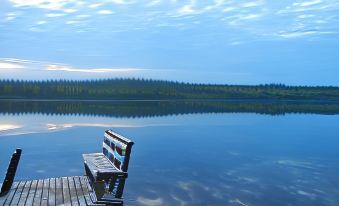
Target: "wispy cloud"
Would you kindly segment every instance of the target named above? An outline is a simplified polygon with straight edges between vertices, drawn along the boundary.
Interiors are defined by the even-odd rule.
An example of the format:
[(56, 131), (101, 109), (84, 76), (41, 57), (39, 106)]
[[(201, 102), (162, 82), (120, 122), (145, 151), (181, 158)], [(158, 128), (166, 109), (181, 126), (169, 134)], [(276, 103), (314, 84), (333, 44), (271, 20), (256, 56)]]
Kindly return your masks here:
[(78, 68), (65, 64), (48, 62), (19, 59), (11, 58), (0, 58), (0, 69), (12, 69), (35, 70), (57, 72), (69, 72), (76, 73), (74, 72), (83, 73), (132, 73), (144, 71), (149, 71), (149, 69), (133, 68)]
[(75, 68), (67, 66), (61, 65), (47, 65), (47, 66), (46, 70), (51, 71), (59, 71), (72, 72), (91, 73), (116, 73), (116, 72), (120, 73), (133, 72), (144, 71), (144, 69), (130, 68), (90, 68)]
[(1, 61), (0, 59), (0, 69), (20, 69), (24, 68), (24, 66), (20, 64), (8, 62), (6, 61)]
[(59, 17), (67, 15), (63, 13), (49, 13), (45, 15), (47, 16), (45, 17), (52, 17), (50, 18), (55, 17)]
[(241, 4), (241, 6), (247, 8), (252, 7), (256, 7), (261, 5), (264, 3), (261, 1), (251, 1), (253, 2), (248, 2)]
[(318, 34), (334, 34), (334, 32), (326, 31), (309, 30), (304, 30), (306, 31), (300, 30), (301, 31), (296, 30), (298, 31), (282, 31), (278, 33), (279, 36), (285, 38), (295, 38), (299, 37), (310, 36)]
[(15, 7), (35, 7), (45, 9), (58, 10), (63, 9), (65, 5), (71, 2), (74, 2), (74, 0), (28, 0), (30, 1), (24, 0), (10, 0), (8, 1), (12, 2)]
[(106, 15), (115, 13), (111, 10), (100, 10), (96, 13)]
[(95, 8), (99, 7), (103, 5), (102, 3), (94, 3), (96, 4), (91, 4), (87, 6), (90, 8)]
[(304, 7), (316, 5), (322, 3), (322, 0), (315, 0), (311, 1), (307, 1), (295, 3), (292, 5), (296, 6), (299, 6)]
[[(335, 32), (338, 28), (338, 22), (339, 2), (327, 0), (301, 0), (296, 2), (286, 1), (282, 2), (258, 0), (236, 1), (215, 0), (211, 1), (193, 0), (180, 1), (174, 0), (169, 1), (155, 0), (142, 1), (130, 0), (109, 0), (101, 1), (95, 0), (90, 2), (71, 0), (9, 0), (15, 10), (6, 13), (2, 21), (9, 25), (15, 21), (21, 21), (26, 25), (31, 25), (24, 28), (31, 31), (42, 31), (42, 27), (36, 26), (48, 23), (48, 25), (56, 25), (64, 23), (73, 25), (81, 24), (81, 29), (77, 26), (68, 26), (59, 30), (70, 32), (82, 32), (101, 31), (98, 33), (106, 33), (106, 36), (122, 31), (127, 32), (139, 30), (157, 32), (163, 28), (183, 30), (192, 30), (202, 28), (218, 28), (219, 32), (236, 37), (239, 33), (229, 33), (230, 30), (241, 32), (246, 38), (252, 36), (254, 40), (260, 38), (264, 39), (279, 38), (307, 37), (315, 35), (324, 35), (330, 32)], [(32, 23), (30, 18), (26, 18), (25, 23), (18, 13), (27, 8), (38, 8), (45, 11), (37, 14), (38, 20), (35, 18)], [(280, 34), (280, 31), (285, 31), (300, 29), (297, 25), (302, 25), (302, 29), (307, 30), (317, 30), (320, 32), (303, 32), (287, 33)], [(85, 22), (80, 20), (89, 17)], [(114, 14), (114, 19), (111, 18), (110, 14)], [(95, 18), (100, 18), (100, 24)], [(108, 21), (115, 22), (108, 25)], [(51, 18), (46, 21), (46, 17)], [(243, 40), (249, 42), (247, 38)], [(93, 13), (101, 15), (92, 15)], [(206, 33), (211, 32), (206, 30)]]

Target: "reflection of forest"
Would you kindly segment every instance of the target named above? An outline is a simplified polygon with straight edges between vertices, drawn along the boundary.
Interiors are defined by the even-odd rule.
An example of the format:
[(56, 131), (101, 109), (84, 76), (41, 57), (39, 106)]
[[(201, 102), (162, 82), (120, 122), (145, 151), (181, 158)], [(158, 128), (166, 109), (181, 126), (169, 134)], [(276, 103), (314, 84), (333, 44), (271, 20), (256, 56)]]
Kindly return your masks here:
[(86, 101), (19, 101), (1, 100), (0, 103), (0, 113), (18, 114), (27, 113), (60, 114), (75, 114), (94, 115), (118, 117), (138, 117), (159, 116), (194, 113), (254, 113), (276, 115), (282, 115), (288, 113), (302, 113), (325, 114), (339, 114), (339, 102), (322, 102), (286, 101)]

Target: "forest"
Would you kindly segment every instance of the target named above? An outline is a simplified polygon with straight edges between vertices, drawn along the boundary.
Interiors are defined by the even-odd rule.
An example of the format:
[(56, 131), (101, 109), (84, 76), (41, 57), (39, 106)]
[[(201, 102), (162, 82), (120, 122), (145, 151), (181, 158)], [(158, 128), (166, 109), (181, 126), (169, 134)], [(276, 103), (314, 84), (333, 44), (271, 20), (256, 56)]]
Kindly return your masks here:
[(210, 84), (201, 84), (187, 83), (157, 80), (139, 79), (108, 79), (106, 80), (71, 81), (63, 80), (31, 81), (21, 80), (0, 80), (0, 99), (53, 99), (64, 100), (68, 99), (75, 100), (181, 100), (202, 100), (206, 99), (215, 100), (309, 100), (332, 101), (339, 100), (339, 87), (329, 86), (289, 86), (281, 84), (249, 85), (232, 85)]

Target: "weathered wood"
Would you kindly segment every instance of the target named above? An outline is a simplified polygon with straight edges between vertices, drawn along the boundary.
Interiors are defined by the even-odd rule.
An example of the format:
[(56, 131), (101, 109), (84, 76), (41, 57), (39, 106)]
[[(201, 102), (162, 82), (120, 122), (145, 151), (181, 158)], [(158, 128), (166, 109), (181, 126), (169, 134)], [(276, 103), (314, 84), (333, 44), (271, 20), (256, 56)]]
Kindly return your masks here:
[(33, 202), (37, 186), (38, 181), (37, 180), (33, 180), (31, 184), (29, 193), (26, 200), (26, 205), (31, 205), (29, 206), (33, 205)]
[(14, 182), (12, 186), (12, 190), (11, 188), (9, 192), (6, 196), (6, 199), (4, 204), (2, 205), (10, 205), (10, 203), (12, 200), (14, 196), (19, 184), (18, 182)]
[(36, 206), (40, 206), (42, 194), (43, 186), (43, 180), (38, 180), (35, 194), (33, 201), (33, 205)]
[(15, 206), (19, 205), (21, 206), (25, 206), (40, 205), (38, 206), (47, 205), (56, 206), (60, 205), (83, 206), (87, 205), (96, 206), (103, 206), (103, 204), (97, 204), (92, 202), (97, 200), (91, 197), (92, 190), (90, 187), (86, 176), (77, 176), (73, 177), (51, 178), (48, 179), (16, 182), (14, 182), (13, 186), (7, 194), (7, 195), (0, 198), (0, 206), (7, 205)]
[(75, 187), (78, 189), (76, 190), (79, 203), (80, 206), (82, 206), (86, 205), (86, 202), (83, 190), (81, 186), (81, 183), (79, 177), (73, 177), (74, 183), (75, 181)]
[(69, 186), (70, 190), (71, 200), (72, 206), (79, 206), (79, 204), (76, 190), (74, 181), (73, 177), (68, 177)]
[(11, 197), (9, 196), (13, 197), (13, 195), (16, 189), (18, 183), (16, 181), (14, 184), (13, 182), (12, 188), (10, 190), (5, 196), (1, 197), (0, 198), (0, 204), (1, 206), (4, 205), (7, 199)]
[(21, 181), (23, 182), (20, 182), (16, 191), (16, 193), (19, 195), (14, 195), (14, 196), (12, 200), (9, 204), (10, 205), (18, 205), (19, 201), (21, 196), (26, 183), (26, 181)]
[(20, 197), (20, 199), (18, 205), (21, 206), (25, 205), (30, 189), (32, 182), (33, 181), (27, 181)]
[(48, 205), (49, 191), (49, 179), (44, 179), (43, 182), (43, 187), (41, 201), (40, 205), (42, 206), (46, 206)]
[(49, 183), (49, 189), (48, 204), (49, 206), (53, 206), (57, 205), (55, 204), (56, 200), (55, 202), (56, 192), (56, 185), (55, 178), (50, 178)]
[(88, 193), (92, 192), (92, 188), (90, 186), (89, 188), (86, 182), (87, 178), (85, 177), (81, 177), (79, 178), (81, 185), (84, 195), (87, 205), (89, 205), (92, 201), (90, 197), (90, 194)]
[(55, 201), (56, 205), (62, 205), (64, 201), (63, 200), (63, 193), (62, 180), (61, 178), (57, 178), (55, 179), (56, 185), (56, 192)]
[(63, 202), (64, 200), (64, 205), (68, 205), (71, 206), (71, 199), (70, 192), (69, 188), (68, 181), (67, 177), (62, 177), (62, 181), (63, 193), (63, 198), (64, 196)]

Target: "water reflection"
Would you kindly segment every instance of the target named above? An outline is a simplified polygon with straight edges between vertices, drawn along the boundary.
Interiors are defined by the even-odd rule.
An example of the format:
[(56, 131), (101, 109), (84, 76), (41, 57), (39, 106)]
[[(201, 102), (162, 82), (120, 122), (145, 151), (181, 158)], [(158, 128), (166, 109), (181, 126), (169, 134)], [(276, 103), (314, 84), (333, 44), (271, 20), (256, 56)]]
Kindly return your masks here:
[(280, 116), (249, 114), (219, 113), (221, 114), (190, 114), (174, 116), (161, 116), (140, 118), (75, 115), (54, 115), (32, 114), (18, 115), (0, 114), (0, 171), (4, 173), (12, 151), (17, 147), (23, 148), (23, 154), (16, 179), (26, 179), (80, 175), (84, 174), (83, 164), (81, 154), (100, 151), (103, 139), (103, 131), (108, 128), (112, 128), (116, 131), (133, 139), (136, 143), (132, 153), (127, 183), (125, 190), (126, 205), (148, 206), (167, 205), (194, 205), (267, 206), (275, 205), (280, 206), (292, 205), (297, 206), (334, 206), (339, 204), (339, 177), (339, 158), (337, 127), (339, 123), (339, 116), (292, 114)]
[(95, 115), (115, 117), (147, 117), (196, 113), (252, 113), (276, 115), (280, 115), (290, 113), (332, 114), (339, 114), (339, 102), (285, 101), (40, 101), (0, 100), (0, 113), (18, 114), (29, 113), (58, 114), (72, 114)]

